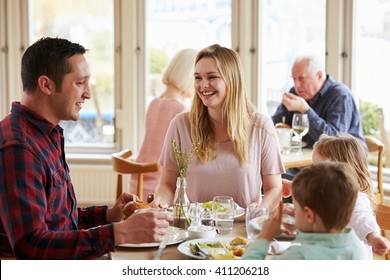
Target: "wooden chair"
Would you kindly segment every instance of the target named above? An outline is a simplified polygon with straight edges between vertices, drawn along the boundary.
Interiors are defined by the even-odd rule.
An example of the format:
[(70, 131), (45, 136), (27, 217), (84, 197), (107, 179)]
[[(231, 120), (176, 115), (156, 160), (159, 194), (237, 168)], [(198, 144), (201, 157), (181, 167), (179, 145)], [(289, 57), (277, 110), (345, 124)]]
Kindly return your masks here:
[(130, 159), (132, 155), (132, 150), (125, 149), (117, 153), (112, 153), (112, 160), (113, 170), (118, 173), (117, 182), (116, 198), (117, 200), (123, 191), (122, 186), (122, 174), (138, 174), (137, 191), (137, 196), (141, 199), (143, 199), (143, 174), (150, 172), (155, 172), (159, 170), (159, 165), (156, 163), (142, 163), (136, 162)]
[(383, 204), (384, 202), (383, 178), (383, 158), (384, 144), (379, 140), (372, 136), (364, 136), (368, 149), (368, 152), (376, 152), (378, 153), (377, 164), (377, 188), (378, 190), (377, 195), (377, 199), (379, 204)]
[[(390, 231), (390, 206), (383, 204), (379, 204), (377, 209), (376, 212), (376, 219), (379, 226), (381, 230), (381, 233), (383, 237), (388, 238), (387, 233), (386, 231)], [(390, 250), (385, 256), (386, 260), (389, 260), (390, 258)]]

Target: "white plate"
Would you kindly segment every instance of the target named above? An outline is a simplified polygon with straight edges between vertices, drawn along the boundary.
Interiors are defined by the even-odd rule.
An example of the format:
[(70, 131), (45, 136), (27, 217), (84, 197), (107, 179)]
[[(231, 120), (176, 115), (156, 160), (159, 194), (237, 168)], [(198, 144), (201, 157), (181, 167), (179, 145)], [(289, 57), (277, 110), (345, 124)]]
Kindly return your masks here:
[[(237, 204), (235, 204), (236, 208), (236, 209), (235, 213), (234, 218), (237, 218), (243, 216), (245, 213), (245, 209), (241, 207)], [(200, 203), (199, 204), (202, 208), (202, 203)], [(191, 204), (193, 204), (192, 202)]]
[[(246, 210), (238, 205), (237, 203), (236, 205), (236, 209), (235, 213), (234, 218), (238, 218), (244, 215)], [(173, 212), (172, 206), (167, 209), (168, 212)], [(196, 203), (191, 203), (191, 205), (193, 205)], [(200, 207), (202, 203), (199, 203)]]
[[(170, 245), (179, 243), (187, 239), (188, 238), (188, 234), (186, 230), (174, 227), (169, 227), (166, 234), (170, 235), (168, 241), (167, 245)], [(136, 248), (159, 247), (160, 243), (146, 243), (134, 244), (127, 243), (119, 245), (119, 247)]]
[(249, 221), (249, 223), (255, 230), (260, 231), (261, 231), (262, 227), (262, 226), (264, 222), (268, 217), (268, 215), (262, 215), (264, 216), (260, 216), (253, 219)]
[(246, 210), (243, 208), (237, 205), (237, 207), (234, 218), (238, 218), (244, 215)]
[(199, 255), (195, 255), (191, 253), (190, 247), (190, 243), (194, 244), (198, 242), (201, 243), (215, 243), (219, 241), (222, 242), (230, 242), (235, 237), (219, 237), (215, 238), (204, 238), (189, 240), (182, 243), (178, 246), (178, 250), (183, 254), (192, 258), (197, 259), (203, 260), (205, 258)]

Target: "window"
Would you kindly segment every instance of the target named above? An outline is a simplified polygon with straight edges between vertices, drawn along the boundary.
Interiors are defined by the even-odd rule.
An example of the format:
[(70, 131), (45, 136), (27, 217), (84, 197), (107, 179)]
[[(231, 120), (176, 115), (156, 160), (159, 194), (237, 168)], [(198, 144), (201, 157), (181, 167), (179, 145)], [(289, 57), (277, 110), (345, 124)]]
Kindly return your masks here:
[[(378, 0), (362, 0), (356, 1), (355, 30), (355, 39), (353, 43), (354, 48), (353, 71), (352, 89), (360, 100), (360, 109), (362, 117), (362, 123), (365, 134), (370, 134), (384, 141), (385, 138), (389, 139), (390, 123), (390, 96), (387, 82), (390, 71), (390, 1)], [(382, 108), (384, 115), (384, 123), (380, 124), (377, 108)], [(385, 162), (386, 167), (390, 167), (390, 153), (386, 152), (387, 146), (385, 150), (386, 158)]]
[(65, 138), (67, 147), (112, 147), (114, 143), (114, 79), (114, 0), (101, 0), (97, 2), (93, 0), (69, 0), (65, 1), (59, 0), (29, 0), (29, 45), (44, 36), (65, 38), (78, 43), (89, 49), (86, 55), (92, 75), (90, 84), (92, 97), (83, 107), (80, 114), (80, 120), (76, 122), (70, 121), (64, 121), (60, 124), (64, 129)]
[(6, 115), (7, 111), (8, 97), (6, 94), (8, 90), (7, 87), (7, 78), (6, 80), (7, 66), (6, 54), (8, 48), (6, 42), (6, 28), (5, 30), (6, 23), (5, 2), (2, 0), (0, 0), (0, 97), (1, 101), (0, 108), (0, 120)]
[(258, 101), (266, 100), (258, 106), (269, 114), (273, 114), (281, 100), (282, 94), (290, 89), (293, 84), (291, 77), (291, 69), (294, 59), (301, 54), (310, 54), (318, 56), (325, 63), (326, 29), (326, 0), (298, 0), (294, 1), (286, 0), (271, 0), (267, 1), (260, 1), (259, 12), (259, 28), (260, 32), (259, 55), (259, 95)]
[[(383, 107), (385, 112), (389, 112), (390, 110), (386, 105), (390, 103), (390, 94), (388, 94), (388, 86), (387, 81), (390, 70), (390, 1), (372, 0), (362, 0), (357, 1), (356, 14), (356, 34), (354, 45), (355, 49), (354, 74), (353, 88), (357, 96), (363, 101), (369, 102), (378, 106)], [(387, 126), (387, 130), (390, 130), (390, 114), (387, 113), (385, 123)]]
[(226, 47), (231, 47), (231, 23), (232, 5), (231, 0), (203, 0), (199, 1), (187, 0), (146, 0), (146, 31), (147, 65), (146, 106), (153, 97), (159, 96), (162, 92), (163, 86), (160, 80), (163, 69), (167, 63), (177, 51), (186, 48), (193, 48), (199, 50), (209, 45), (217, 43)]

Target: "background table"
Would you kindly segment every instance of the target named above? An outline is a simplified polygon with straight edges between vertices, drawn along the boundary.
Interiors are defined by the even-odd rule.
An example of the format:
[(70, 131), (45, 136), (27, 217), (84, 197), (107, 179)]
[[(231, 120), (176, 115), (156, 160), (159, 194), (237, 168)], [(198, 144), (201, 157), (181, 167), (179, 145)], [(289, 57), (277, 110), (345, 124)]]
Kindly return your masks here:
[(296, 168), (301, 167), (308, 166), (312, 164), (312, 157), (313, 149), (311, 148), (306, 148), (302, 149), (302, 154), (298, 155), (294, 153), (286, 154), (282, 154), (282, 159), (285, 168)]

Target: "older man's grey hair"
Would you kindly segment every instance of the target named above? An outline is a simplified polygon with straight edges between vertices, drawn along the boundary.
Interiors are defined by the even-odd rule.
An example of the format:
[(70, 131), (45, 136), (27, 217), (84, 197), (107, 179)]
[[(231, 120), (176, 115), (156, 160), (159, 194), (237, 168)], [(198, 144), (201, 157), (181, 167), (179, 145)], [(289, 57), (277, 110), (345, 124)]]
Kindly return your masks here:
[(315, 74), (320, 71), (322, 72), (324, 78), (325, 76), (325, 71), (324, 67), (322, 63), (318, 57), (313, 55), (303, 55), (299, 56), (295, 59), (294, 64), (295, 66), (297, 63), (306, 62), (307, 64), (307, 72), (308, 72), (314, 75)]

